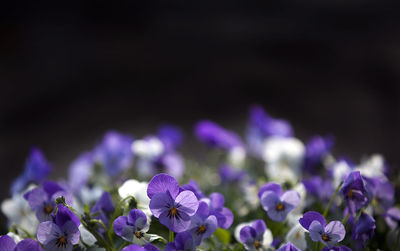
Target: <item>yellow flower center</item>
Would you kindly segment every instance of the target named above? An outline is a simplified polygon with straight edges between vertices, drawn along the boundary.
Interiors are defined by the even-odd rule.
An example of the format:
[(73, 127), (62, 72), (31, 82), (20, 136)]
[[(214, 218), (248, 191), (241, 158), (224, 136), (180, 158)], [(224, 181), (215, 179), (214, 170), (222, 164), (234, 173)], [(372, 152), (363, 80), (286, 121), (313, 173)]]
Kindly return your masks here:
[(330, 237), (326, 234), (324, 234), (321, 236), (322, 240), (327, 241), (331, 240), (330, 239)]
[(67, 240), (66, 236), (62, 236), (58, 238), (56, 242), (56, 244), (58, 247), (62, 247), (61, 246), (65, 248), (67, 244)]
[(347, 195), (349, 196), (347, 197), (353, 197), (353, 190), (351, 189), (349, 190)]
[(261, 243), (259, 241), (255, 241), (254, 243), (254, 247), (257, 249), (261, 247)]
[(201, 224), (198, 228), (197, 232), (200, 234), (204, 233), (207, 229), (206, 226), (202, 225)]
[(139, 231), (136, 231), (135, 234), (135, 236), (139, 239), (143, 237), (143, 233)]
[(174, 207), (170, 209), (170, 215), (173, 216), (177, 215), (178, 211), (177, 208)]
[(283, 203), (278, 203), (276, 206), (276, 210), (279, 211), (285, 210), (283, 209), (285, 208)]
[(53, 207), (50, 205), (46, 205), (44, 208), (44, 210), (46, 214), (50, 214), (53, 210)]

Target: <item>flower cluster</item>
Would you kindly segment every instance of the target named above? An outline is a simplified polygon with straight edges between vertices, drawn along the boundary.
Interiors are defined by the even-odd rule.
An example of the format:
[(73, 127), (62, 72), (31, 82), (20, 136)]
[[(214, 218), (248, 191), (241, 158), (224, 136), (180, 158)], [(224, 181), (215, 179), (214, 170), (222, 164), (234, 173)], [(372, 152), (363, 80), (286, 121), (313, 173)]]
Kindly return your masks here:
[(202, 145), (196, 153), (197, 159), (190, 156), (183, 157), (180, 150), (184, 143), (184, 134), (177, 126), (162, 125), (156, 133), (139, 138), (113, 131), (107, 132), (99, 143), (73, 160), (68, 170), (68, 178), (55, 181), (47, 179), (53, 165), (37, 147), (30, 151), (23, 172), (12, 182), (10, 198), (2, 201), (1, 210), (7, 218), (9, 231), (0, 234), (0, 251), (155, 251), (236, 250), (320, 251), (335, 250), (339, 251), (358, 250), (400, 250), (400, 209), (395, 198), (399, 188), (394, 185), (398, 174), (395, 169), (389, 167), (381, 155), (376, 154), (366, 157), (357, 165), (348, 158), (335, 158), (332, 152), (335, 143), (333, 136), (314, 136), (304, 143), (295, 136), (294, 130), (288, 121), (272, 117), (261, 106), (254, 106), (250, 110), (244, 137), (210, 120), (199, 121), (194, 127), (194, 135)]

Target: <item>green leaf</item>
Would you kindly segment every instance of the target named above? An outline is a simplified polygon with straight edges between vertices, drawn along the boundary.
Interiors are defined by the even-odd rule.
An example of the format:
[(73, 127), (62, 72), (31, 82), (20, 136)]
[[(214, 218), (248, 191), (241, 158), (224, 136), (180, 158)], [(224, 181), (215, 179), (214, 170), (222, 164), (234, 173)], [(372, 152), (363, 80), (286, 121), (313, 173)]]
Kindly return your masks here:
[(217, 229), (214, 234), (218, 239), (218, 240), (224, 244), (229, 244), (231, 240), (231, 236), (229, 232), (230, 231), (224, 230), (226, 229), (217, 228)]

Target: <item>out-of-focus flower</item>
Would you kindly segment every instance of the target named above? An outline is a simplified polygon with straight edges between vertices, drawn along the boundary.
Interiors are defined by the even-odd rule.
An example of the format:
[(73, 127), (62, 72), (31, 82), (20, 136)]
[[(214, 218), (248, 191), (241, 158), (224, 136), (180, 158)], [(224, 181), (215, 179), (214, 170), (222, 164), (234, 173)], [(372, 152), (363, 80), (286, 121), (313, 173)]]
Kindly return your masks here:
[(196, 124), (195, 130), (195, 134), (199, 141), (211, 147), (216, 147), (221, 148), (225, 150), (230, 150), (236, 147), (242, 147), (243, 144), (238, 135), (235, 133), (219, 126), (219, 125), (215, 123), (210, 121), (205, 120)]
[(358, 250), (360, 250), (364, 248), (367, 241), (371, 239), (374, 235), (375, 229), (376, 227), (374, 218), (368, 214), (364, 213), (361, 213), (361, 214), (357, 221), (353, 224), (352, 235), (352, 239), (355, 240), (356, 248)]
[(175, 238), (175, 241), (170, 243), (166, 246), (165, 251), (194, 251), (196, 250), (196, 246), (193, 239), (192, 235), (188, 232), (181, 232), (183, 233), (178, 233)]
[(397, 228), (400, 222), (400, 209), (397, 207), (392, 207), (387, 210), (385, 216), (385, 220), (388, 226), (393, 230)]
[(147, 220), (147, 216), (142, 211), (137, 209), (130, 210), (129, 216), (121, 216), (116, 219), (113, 224), (114, 230), (117, 235), (130, 242), (143, 245), (149, 242), (149, 238), (146, 234), (149, 228), (149, 224)]
[(229, 228), (232, 225), (233, 221), (233, 214), (231, 210), (225, 207), (224, 208), (225, 201), (224, 197), (222, 194), (218, 193), (214, 193), (210, 194), (209, 198), (205, 198), (201, 200), (204, 201), (209, 205), (210, 213), (210, 214), (215, 216), (217, 219), (218, 223), (218, 227), (225, 229)]
[(78, 244), (80, 237), (80, 233), (78, 228), (80, 224), (79, 218), (72, 213), (68, 208), (58, 204), (58, 210), (55, 219), (51, 221), (47, 221), (40, 223), (37, 234), (37, 238), (40, 243), (44, 245), (45, 250), (56, 250), (60, 251), (64, 250), (68, 251), (72, 250), (73, 245)]
[(31, 183), (41, 184), (46, 178), (51, 171), (51, 165), (46, 159), (41, 151), (37, 147), (30, 150), (30, 154), (26, 162), (25, 167), (23, 174), (16, 179), (11, 186), (11, 190), (12, 194), (20, 192), (25, 189), (28, 184)]
[(103, 192), (102, 196), (100, 198), (94, 205), (91, 210), (91, 213), (96, 214), (95, 219), (100, 219), (107, 226), (109, 222), (109, 219), (115, 208), (114, 207), (110, 194), (107, 192)]
[(276, 183), (267, 183), (261, 187), (258, 194), (261, 200), (261, 203), (264, 209), (267, 213), (271, 220), (280, 222), (286, 219), (286, 217), (290, 211), (294, 210), (298, 206), (300, 199), (299, 194), (295, 191), (290, 190), (283, 193), (280, 185)]
[(248, 250), (265, 250), (271, 246), (272, 240), (272, 236), (270, 232), (268, 231), (266, 226), (263, 220), (254, 220), (256, 221), (252, 222), (251, 226), (247, 225), (240, 229), (240, 240), (244, 245), (247, 251)]
[(219, 169), (219, 173), (221, 180), (223, 183), (232, 182), (239, 182), (246, 178), (247, 178), (247, 173), (245, 170), (234, 168), (229, 165), (222, 165)]
[(307, 248), (307, 244), (305, 236), (305, 231), (303, 227), (298, 223), (295, 226), (290, 229), (286, 236), (286, 241), (291, 243), (293, 244), (301, 250), (305, 250)]
[(289, 243), (286, 244), (279, 248), (277, 251), (299, 251), (303, 250), (296, 247), (296, 246), (289, 242)]
[(43, 183), (43, 187), (38, 187), (31, 190), (26, 193), (24, 197), (28, 202), (30, 206), (35, 212), (37, 219), (41, 222), (48, 221), (52, 220), (52, 216), (55, 212), (56, 207), (55, 200), (62, 196), (66, 199), (66, 201), (70, 206), (72, 203), (72, 197), (65, 189), (55, 182), (47, 181)]
[(183, 143), (183, 134), (181, 130), (177, 127), (172, 125), (164, 125), (160, 127), (158, 131), (158, 135), (163, 144), (166, 151), (173, 151)]
[(364, 207), (368, 204), (368, 193), (366, 188), (365, 183), (359, 171), (354, 171), (349, 174), (340, 190), (340, 192), (346, 201), (351, 214), (355, 215), (353, 214), (358, 210)]
[(302, 181), (308, 193), (314, 196), (319, 200), (323, 201), (329, 201), (332, 196), (334, 192), (334, 189), (330, 180), (324, 180), (319, 176), (315, 176), (313, 177)]
[(386, 209), (392, 206), (394, 202), (394, 197), (395, 193), (393, 185), (388, 181), (386, 177), (382, 177), (368, 178), (363, 176), (363, 178), (366, 182), (366, 186), (368, 187), (371, 192), (372, 196), (371, 200), (375, 210), (379, 206), (381, 210), (381, 208)]
[(188, 229), (191, 223), (190, 216), (193, 216), (197, 211), (199, 202), (193, 192), (189, 191), (180, 191), (178, 183), (172, 176), (165, 174), (160, 174), (153, 177), (148, 186), (147, 194), (150, 199), (150, 209), (154, 216), (159, 219), (160, 222), (174, 232), (182, 232)]
[(305, 213), (299, 222), (305, 229), (309, 231), (309, 235), (314, 242), (322, 242), (325, 246), (329, 247), (333, 247), (337, 243), (343, 240), (345, 236), (346, 231), (343, 225), (340, 221), (332, 221), (327, 224), (325, 219), (322, 215), (317, 212), (310, 211)]
[(150, 244), (148, 244), (143, 247), (136, 244), (131, 244), (133, 245), (130, 245), (122, 249), (121, 251), (158, 251), (160, 250), (156, 247)]
[(323, 162), (324, 158), (328, 155), (332, 148), (334, 143), (333, 139), (334, 138), (329, 136), (327, 137), (315, 136), (309, 140), (306, 145), (306, 149), (304, 166), (306, 171), (310, 173), (314, 173), (317, 167)]
[(305, 148), (302, 142), (295, 138), (289, 138), (279, 137), (273, 136), (275, 137), (270, 137), (265, 141), (263, 151), (263, 158), (266, 163), (265, 170), (268, 177), (272, 180), (282, 183), (286, 182), (290, 182), (294, 184), (301, 178), (301, 165), (303, 164)]
[(95, 152), (95, 160), (99, 162), (104, 167), (107, 174), (113, 177), (117, 175), (121, 172), (128, 169), (128, 168), (132, 167), (134, 157), (132, 152), (131, 147), (133, 140), (131, 137), (114, 131), (110, 131), (105, 134), (103, 140), (100, 145), (96, 147)]
[(384, 159), (382, 155), (378, 154), (373, 154), (368, 158), (363, 161), (360, 165), (356, 167), (356, 170), (360, 171), (361, 175), (370, 178), (387, 177), (385, 176), (386, 168), (386, 164)]
[(216, 231), (217, 227), (217, 219), (214, 215), (210, 215), (209, 207), (207, 203), (200, 200), (198, 209), (196, 213), (191, 219), (191, 226), (190, 226), (188, 231), (192, 234), (195, 244), (198, 245), (205, 239), (209, 237)]
[(140, 182), (134, 179), (130, 179), (126, 181), (125, 181), (122, 186), (118, 189), (118, 193), (123, 200), (129, 196), (133, 196), (135, 199), (137, 204), (137, 208), (141, 210), (149, 217), (151, 216), (151, 212), (149, 206), (150, 200), (147, 194), (148, 183), (146, 182)]
[(333, 247), (326, 247), (322, 248), (322, 250), (320, 251), (352, 251), (351, 249), (346, 246), (337, 246)]
[(348, 160), (344, 159), (340, 159), (334, 164), (333, 165), (331, 169), (333, 181), (333, 185), (334, 187), (338, 187), (339, 185), (347, 176), (353, 169), (353, 165)]
[(40, 244), (36, 241), (32, 239), (27, 239), (20, 241), (17, 245), (12, 238), (7, 235), (4, 235), (0, 237), (0, 250), (3, 251), (43, 251), (43, 250)]
[(79, 194), (82, 188), (86, 186), (92, 175), (94, 162), (93, 158), (93, 154), (88, 152), (81, 155), (70, 165), (69, 170), (69, 185), (72, 191)]

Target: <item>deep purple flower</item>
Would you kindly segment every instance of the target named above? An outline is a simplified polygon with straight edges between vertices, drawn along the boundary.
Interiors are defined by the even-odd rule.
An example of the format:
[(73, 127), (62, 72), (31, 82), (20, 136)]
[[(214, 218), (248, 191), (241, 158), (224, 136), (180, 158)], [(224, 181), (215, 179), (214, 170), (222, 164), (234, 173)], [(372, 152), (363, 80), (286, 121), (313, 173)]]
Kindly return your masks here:
[(131, 150), (131, 145), (133, 141), (131, 137), (114, 131), (110, 131), (105, 134), (102, 142), (95, 150), (98, 161), (102, 164), (106, 171), (110, 176), (117, 176), (120, 172), (125, 170), (132, 166), (133, 162), (133, 154)]
[(300, 201), (300, 195), (296, 191), (290, 190), (283, 193), (280, 185), (276, 183), (267, 183), (261, 187), (258, 194), (261, 200), (261, 205), (262, 203), (263, 208), (267, 213), (269, 217), (274, 221), (280, 222), (286, 219), (287, 214), (297, 207)]
[(70, 165), (69, 170), (69, 185), (71, 189), (74, 193), (77, 193), (87, 184), (90, 179), (92, 175), (94, 162), (93, 158), (93, 154), (89, 152), (88, 152), (81, 155)]
[(196, 213), (191, 219), (191, 226), (190, 226), (188, 231), (192, 234), (194, 241), (196, 245), (200, 245), (201, 241), (211, 236), (216, 230), (218, 226), (217, 225), (217, 219), (214, 215), (210, 215), (209, 207), (207, 203), (203, 201), (201, 201), (200, 200), (198, 209)]
[(114, 230), (117, 235), (130, 242), (138, 244), (143, 244), (148, 243), (148, 239), (145, 233), (149, 230), (149, 224), (147, 221), (147, 216), (142, 211), (137, 209), (130, 210), (129, 216), (121, 216), (116, 219), (113, 224)]
[(14, 181), (12, 185), (11, 190), (13, 194), (21, 191), (25, 188), (28, 183), (33, 182), (39, 184), (43, 182), (51, 171), (51, 165), (46, 159), (41, 151), (37, 148), (33, 148), (30, 152), (29, 158), (26, 162), (25, 167), (23, 174)]
[(221, 180), (223, 183), (228, 182), (238, 182), (242, 180), (247, 177), (247, 173), (245, 170), (234, 168), (229, 165), (224, 165), (220, 167), (219, 172), (219, 173)]
[(370, 178), (364, 177), (363, 178), (366, 182), (367, 190), (369, 189), (370, 190), (373, 197), (374, 204), (373, 202), (374, 206), (378, 205), (384, 209), (386, 209), (392, 206), (394, 202), (394, 197), (395, 193), (394, 188), (390, 181), (385, 178), (381, 177)]
[(291, 125), (287, 121), (273, 118), (267, 114), (263, 108), (259, 106), (253, 106), (250, 110), (250, 126), (258, 130), (261, 134), (263, 138), (271, 136), (277, 136), (288, 137), (293, 136), (293, 131)]
[(400, 209), (397, 207), (392, 207), (387, 210), (385, 216), (385, 220), (388, 226), (393, 230), (397, 228), (400, 222)]
[(74, 245), (78, 243), (80, 238), (80, 232), (78, 228), (80, 224), (79, 218), (71, 212), (68, 208), (58, 204), (58, 209), (56, 217), (53, 221), (48, 221), (40, 223), (37, 233), (37, 237), (38, 241), (44, 245), (46, 250), (71, 251)]
[(122, 249), (121, 251), (158, 251), (160, 250), (156, 247), (150, 244), (148, 244), (143, 247), (139, 245), (135, 244), (131, 244), (133, 245), (130, 245)]
[(188, 229), (191, 223), (190, 216), (192, 216), (196, 213), (199, 203), (194, 193), (190, 191), (180, 191), (178, 183), (172, 176), (165, 174), (160, 174), (153, 177), (148, 186), (147, 193), (148, 197), (151, 199), (149, 207), (154, 216), (159, 219), (160, 222), (174, 232), (182, 232)]
[(334, 142), (333, 137), (329, 136), (327, 137), (315, 136), (309, 140), (306, 145), (305, 164), (304, 162), (305, 170), (306, 170), (311, 173), (314, 173), (318, 165), (321, 164), (324, 158), (331, 150), (333, 146)]
[(224, 197), (222, 194), (218, 193), (213, 193), (207, 198), (201, 199), (204, 201), (209, 205), (210, 213), (210, 214), (215, 216), (217, 219), (218, 223), (218, 227), (225, 229), (229, 228), (232, 225), (233, 221), (233, 214), (231, 210), (225, 207), (224, 206), (225, 202)]
[(32, 239), (26, 239), (21, 241), (17, 244), (16, 245), (14, 241), (10, 236), (6, 235), (4, 235), (0, 237), (0, 251), (43, 251), (43, 250), (40, 244), (36, 241)]
[(178, 128), (174, 126), (170, 125), (164, 125), (159, 128), (158, 132), (158, 136), (162, 142), (166, 151), (171, 151), (175, 149), (181, 145), (183, 141), (183, 135), (182, 131)]
[(272, 247), (276, 249), (282, 244), (282, 239), (280, 237), (276, 237), (274, 238), (273, 239), (273, 240), (271, 244)]
[(299, 251), (301, 250), (296, 247), (296, 246), (289, 242), (289, 243), (286, 244), (279, 248), (277, 251)]
[(38, 187), (30, 191), (24, 195), (25, 198), (28, 202), (33, 211), (34, 210), (37, 217), (40, 222), (52, 220), (52, 216), (55, 211), (56, 204), (55, 203), (56, 198), (61, 196), (65, 197), (67, 203), (72, 205), (72, 198), (70, 194), (62, 187), (55, 182), (47, 181), (43, 183), (43, 187)]
[(196, 125), (195, 130), (195, 134), (198, 140), (207, 145), (211, 147), (216, 147), (221, 148), (225, 150), (229, 150), (235, 147), (240, 147), (244, 145), (237, 134), (233, 132), (221, 127), (215, 123), (210, 121), (204, 120), (206, 121), (201, 121)]
[(334, 189), (332, 184), (330, 180), (324, 180), (319, 176), (314, 176), (313, 178), (307, 179), (302, 182), (306, 189), (308, 193), (323, 201), (329, 201), (334, 192)]
[(244, 226), (240, 231), (240, 238), (241, 242), (245, 245), (246, 250), (259, 250), (271, 244), (265, 242), (269, 240), (264, 240), (264, 234), (267, 229), (267, 228), (263, 220), (255, 220), (252, 224), (251, 226)]
[(165, 251), (194, 251), (196, 250), (196, 246), (193, 239), (192, 235), (188, 232), (181, 232), (183, 233), (178, 233), (175, 238), (175, 241), (170, 243), (166, 246)]
[(189, 180), (189, 182), (188, 183), (181, 186), (182, 189), (185, 190), (192, 191), (199, 200), (206, 197), (205, 196), (203, 192), (202, 192), (198, 186), (197, 182), (193, 180)]
[(103, 192), (103, 193), (99, 199), (94, 205), (91, 210), (91, 213), (98, 214), (95, 218), (98, 219), (102, 220), (105, 225), (107, 226), (108, 224), (110, 215), (114, 212), (115, 209), (110, 195), (108, 192)]
[(364, 207), (368, 204), (368, 192), (366, 188), (365, 183), (359, 171), (354, 171), (349, 174), (345, 180), (343, 185), (340, 190), (340, 192), (346, 201), (347, 205), (352, 215), (358, 210)]
[(359, 250), (363, 248), (368, 240), (372, 239), (376, 227), (374, 218), (368, 214), (364, 213), (361, 213), (361, 214), (357, 221), (353, 224), (352, 235), (352, 239), (355, 240), (356, 245), (356, 249)]
[(337, 246), (333, 247), (326, 247), (322, 248), (322, 250), (320, 251), (352, 251), (351, 249), (346, 246)]
[(327, 224), (325, 218), (319, 213), (314, 211), (310, 211), (306, 213), (300, 218), (299, 222), (305, 229), (309, 231), (309, 235), (314, 242), (321, 242), (328, 247), (332, 247), (338, 242), (342, 241), (344, 238), (346, 233), (345, 229), (343, 225), (340, 221), (332, 221)]

